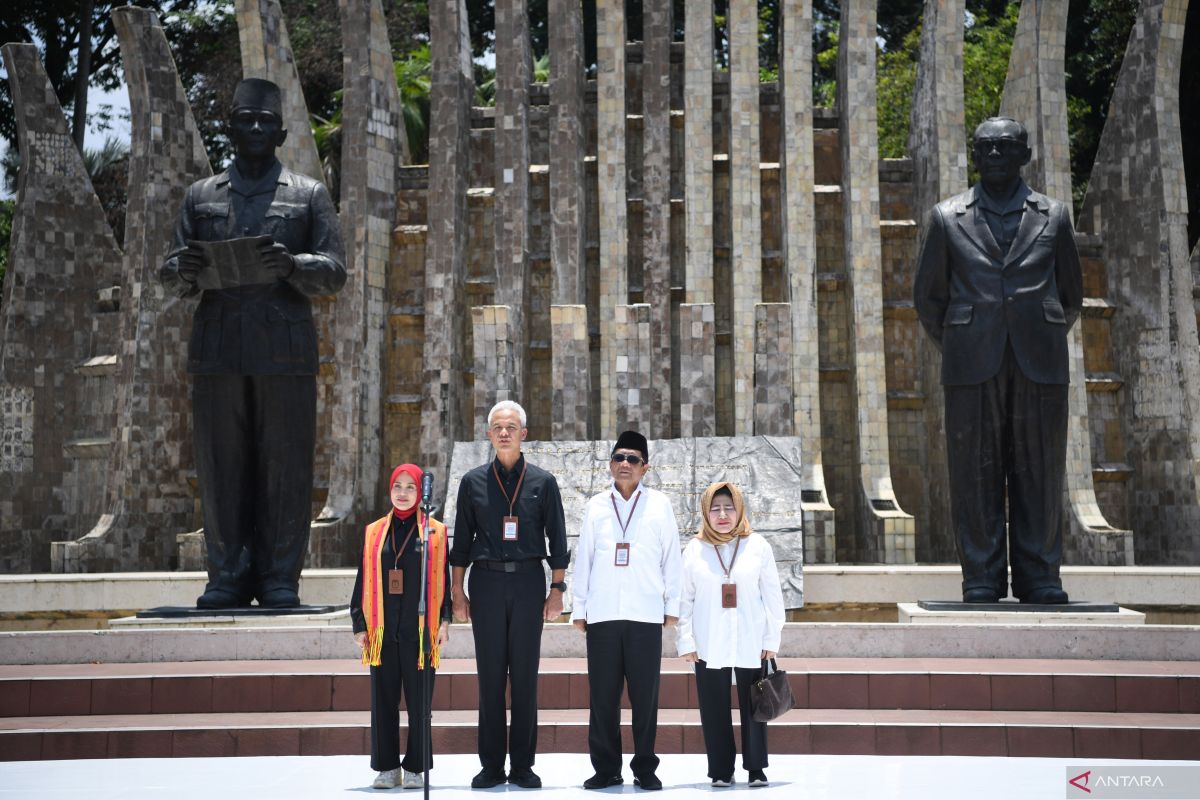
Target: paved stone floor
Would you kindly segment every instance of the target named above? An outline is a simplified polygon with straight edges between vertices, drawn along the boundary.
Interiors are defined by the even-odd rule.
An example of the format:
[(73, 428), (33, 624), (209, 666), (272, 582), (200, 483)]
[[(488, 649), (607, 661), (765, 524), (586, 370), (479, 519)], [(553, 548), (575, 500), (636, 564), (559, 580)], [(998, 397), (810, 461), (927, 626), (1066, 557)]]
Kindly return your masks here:
[[(1076, 759), (794, 755), (772, 757), (769, 788), (751, 789), (745, 786), (746, 773), (739, 769), (732, 789), (712, 789), (707, 782), (703, 755), (666, 755), (658, 772), (665, 786), (660, 800), (719, 795), (726, 800), (888, 800), (960, 800), (966, 796), (976, 800), (1057, 800), (1067, 797), (1067, 767), (1095, 768), (1105, 765), (1148, 771), (1171, 765), (1188, 765), (1200, 772), (1200, 762), (1129, 761)], [(86, 797), (90, 800), (169, 798), (173, 800), (201, 800), (344, 798), (383, 793), (369, 789), (373, 775), (364, 756), (330, 756), (326, 757), (275, 757), (136, 759), (0, 763), (0, 799)], [(469, 778), (479, 769), (475, 756), (454, 755), (437, 757), (430, 794), (449, 800), (479, 799), (494, 794), (526, 795), (542, 800), (642, 794), (630, 784), (600, 792), (584, 792), (579, 785), (592, 771), (586, 756), (574, 754), (539, 755), (536, 767), (545, 784), (539, 793), (504, 786), (483, 792), (469, 791)], [(389, 794), (420, 798), (421, 792), (396, 789)]]

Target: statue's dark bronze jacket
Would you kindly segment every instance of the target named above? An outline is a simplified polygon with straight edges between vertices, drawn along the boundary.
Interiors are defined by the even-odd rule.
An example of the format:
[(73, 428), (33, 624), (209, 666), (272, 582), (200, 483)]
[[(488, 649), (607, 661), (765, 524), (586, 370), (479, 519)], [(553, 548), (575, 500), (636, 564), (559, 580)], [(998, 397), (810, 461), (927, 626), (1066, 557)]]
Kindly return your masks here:
[(274, 195), (261, 230), (251, 234), (266, 234), (287, 247), (297, 261), (293, 274), (273, 283), (204, 291), (179, 277), (177, 256), (186, 249), (188, 240), (217, 241), (245, 235), (237, 230), (231, 200), (229, 171), (195, 182), (188, 189), (170, 250), (159, 274), (167, 290), (183, 298), (201, 296), (194, 317), (188, 355), (188, 371), (195, 374), (241, 374), (316, 375), (318, 367), (317, 341), (309, 297), (335, 294), (346, 282), (345, 260), (337, 214), (327, 190), (320, 182), (282, 168)]
[(1017, 236), (1007, 254), (1001, 254), (976, 199), (977, 187), (937, 204), (929, 214), (914, 285), (914, 304), (923, 327), (942, 349), (942, 384), (969, 385), (985, 382), (998, 372), (1008, 342), (1024, 376), (1039, 384), (1069, 384), (1068, 331), (1082, 309), (1082, 274), (1069, 213), (1064, 205), (1022, 185), (1018, 191), (1029, 191)]

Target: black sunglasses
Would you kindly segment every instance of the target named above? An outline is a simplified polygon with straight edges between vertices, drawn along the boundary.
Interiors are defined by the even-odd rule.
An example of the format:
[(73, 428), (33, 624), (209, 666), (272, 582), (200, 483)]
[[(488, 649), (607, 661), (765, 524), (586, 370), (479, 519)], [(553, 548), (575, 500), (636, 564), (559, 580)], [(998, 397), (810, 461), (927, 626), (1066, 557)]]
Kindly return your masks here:
[(616, 463), (627, 462), (633, 466), (639, 466), (644, 460), (640, 455), (633, 454), (614, 453), (609, 460)]

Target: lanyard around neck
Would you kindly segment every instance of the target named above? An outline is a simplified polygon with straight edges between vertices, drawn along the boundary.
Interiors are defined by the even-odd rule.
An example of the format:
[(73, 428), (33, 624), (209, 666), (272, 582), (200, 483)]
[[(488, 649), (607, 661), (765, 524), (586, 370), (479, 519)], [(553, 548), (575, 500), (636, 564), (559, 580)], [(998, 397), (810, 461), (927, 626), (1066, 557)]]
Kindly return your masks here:
[(498, 485), (509, 506), (509, 517), (513, 516), (513, 508), (521, 490), (527, 467), (527, 461), (523, 464), (521, 473), (512, 497), (510, 498), (499, 475), (495, 461), (493, 461), (492, 470)]
[(635, 497), (632, 507), (628, 516), (623, 522), (622, 520), (615, 499), (610, 493), (610, 499), (612, 503), (615, 514), (622, 533), (622, 541), (625, 541), (628, 525), (630, 524), (640, 498), (640, 489)]
[(724, 572), (725, 577), (728, 582), (730, 575), (739, 551), (741, 541), (743, 537), (737, 535), (734, 550), (729, 566), (727, 568), (718, 545), (714, 545), (714, 550)]
[(419, 520), (414, 517), (414, 523), (408, 534), (404, 540), (399, 550), (396, 550), (395, 541), (395, 534), (394, 525), (389, 525), (389, 535), (392, 547), (395, 554), (394, 563), (394, 568), (398, 568), (399, 561), (402, 555), (412, 538), (417, 528)]

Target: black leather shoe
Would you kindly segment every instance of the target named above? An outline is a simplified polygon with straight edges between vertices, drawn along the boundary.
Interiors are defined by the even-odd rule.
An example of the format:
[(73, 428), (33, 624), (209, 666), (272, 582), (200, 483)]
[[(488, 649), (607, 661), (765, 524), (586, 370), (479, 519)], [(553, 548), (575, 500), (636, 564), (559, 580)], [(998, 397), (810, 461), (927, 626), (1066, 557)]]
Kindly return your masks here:
[(299, 597), (297, 592), (290, 589), (281, 588), (264, 591), (259, 598), (259, 606), (263, 608), (292, 608), (300, 605)]
[(1033, 604), (1067, 604), (1069, 600), (1067, 593), (1060, 588), (1056, 587), (1043, 587), (1034, 590), (1020, 600), (1022, 603)]
[(222, 609), (246, 607), (250, 603), (234, 592), (220, 588), (214, 588), (207, 591), (196, 600), (196, 607), (202, 609)]
[(621, 775), (603, 776), (598, 772), (584, 782), (583, 788), (587, 790), (598, 790), (614, 786), (623, 784), (623, 779)]
[(485, 768), (472, 778), (471, 785), (471, 789), (487, 789), (505, 783), (507, 778), (503, 770), (493, 770)]
[(996, 603), (1000, 600), (998, 593), (992, 589), (984, 587), (964, 590), (963, 595), (963, 603)]
[(508, 782), (521, 788), (530, 789), (540, 789), (542, 786), (542, 782), (539, 776), (530, 769), (526, 768), (521, 770), (514, 770), (509, 773), (508, 778)]
[(634, 784), (644, 790), (651, 791), (657, 791), (662, 789), (662, 783), (653, 772), (635, 777)]

